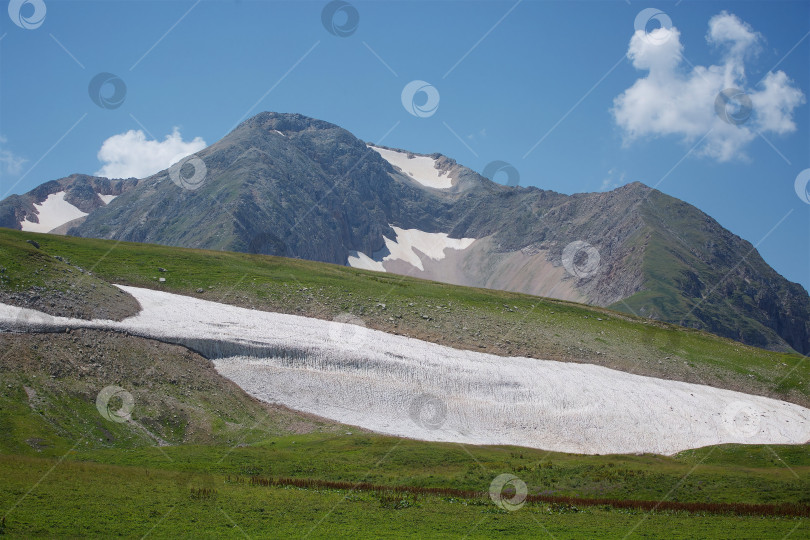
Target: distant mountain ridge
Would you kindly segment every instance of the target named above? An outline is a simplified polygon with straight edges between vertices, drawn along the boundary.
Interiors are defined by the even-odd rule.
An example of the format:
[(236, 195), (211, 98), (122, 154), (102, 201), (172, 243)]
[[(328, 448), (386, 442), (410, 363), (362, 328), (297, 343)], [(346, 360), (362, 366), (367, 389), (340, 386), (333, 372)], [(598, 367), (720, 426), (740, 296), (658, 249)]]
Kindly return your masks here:
[[(440, 154), (422, 155), (363, 142), (339, 126), (300, 115), (265, 112), (250, 118), (221, 140), (197, 153), (208, 171), (199, 189), (184, 189), (173, 182), (167, 169), (140, 181), (108, 181), (117, 197), (108, 204), (85, 209), (89, 215), (69, 230), (73, 235), (202, 248), (282, 255), (403, 274), (459, 284), (518, 291), (595, 304), (706, 330), (747, 343), (771, 349), (810, 352), (810, 297), (800, 285), (787, 281), (763, 261), (751, 244), (726, 230), (709, 216), (690, 205), (637, 182), (609, 192), (566, 195), (536, 188), (511, 187), (498, 184)], [(20, 200), (10, 198), (0, 203), (0, 225), (19, 229)], [(84, 178), (85, 184), (102, 185), (105, 179)]]
[[(106, 205), (119, 195), (137, 185), (137, 179), (115, 180), (81, 174), (74, 174), (64, 178), (47, 182), (22, 195), (11, 195), (0, 202), (0, 227), (30, 230), (37, 232), (52, 232), (52, 228), (47, 227), (40, 214), (43, 204), (50, 203), (47, 211), (66, 212), (76, 216), (88, 214)], [(68, 222), (60, 224), (56, 232), (63, 234), (67, 231)], [(69, 221), (73, 225), (78, 225), (84, 218), (78, 217)]]

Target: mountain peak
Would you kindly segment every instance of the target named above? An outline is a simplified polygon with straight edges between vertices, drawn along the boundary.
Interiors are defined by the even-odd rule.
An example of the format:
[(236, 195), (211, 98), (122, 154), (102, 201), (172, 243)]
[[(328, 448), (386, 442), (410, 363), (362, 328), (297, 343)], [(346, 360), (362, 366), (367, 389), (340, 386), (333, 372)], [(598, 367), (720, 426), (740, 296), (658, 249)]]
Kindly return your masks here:
[(657, 191), (657, 190), (639, 181), (633, 181), (618, 187), (609, 192), (619, 193), (627, 195), (633, 195), (641, 197), (647, 197), (651, 191)]
[(283, 132), (300, 132), (311, 128), (318, 129), (343, 129), (338, 126), (329, 122), (313, 118), (297, 113), (285, 113), (268, 111), (264, 111), (242, 122), (234, 131), (238, 131), (241, 129), (256, 129), (275, 130)]

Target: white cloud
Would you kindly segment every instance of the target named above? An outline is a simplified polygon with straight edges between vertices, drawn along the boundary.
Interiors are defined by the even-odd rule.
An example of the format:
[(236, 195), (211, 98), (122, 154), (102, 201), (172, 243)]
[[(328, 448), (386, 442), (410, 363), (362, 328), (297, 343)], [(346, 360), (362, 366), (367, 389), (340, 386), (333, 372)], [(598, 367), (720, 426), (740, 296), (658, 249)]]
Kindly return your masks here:
[(482, 138), (486, 138), (486, 128), (483, 128), (479, 130), (477, 134), (473, 132), (467, 135), (466, 134), (466, 138), (470, 140), (474, 140), (478, 137)]
[(706, 37), (707, 43), (726, 49), (726, 53), (735, 60), (734, 65), (741, 61), (747, 56), (752, 56), (759, 52), (762, 35), (754, 31), (752, 27), (734, 15), (724, 11), (709, 20), (709, 31)]
[[(706, 41), (720, 53), (720, 65), (693, 66), (684, 59), (678, 28), (657, 28), (648, 37), (643, 30), (636, 31), (630, 42), (627, 55), (635, 68), (649, 72), (614, 100), (612, 111), (616, 123), (623, 131), (626, 144), (645, 137), (678, 136), (687, 144), (695, 143), (705, 136), (697, 152), (722, 161), (745, 158), (744, 148), (760, 133), (786, 134), (796, 130), (792, 111), (806, 100), (804, 95), (782, 71), (768, 73), (760, 83), (751, 87), (746, 80), (745, 61), (755, 56), (761, 49), (762, 36), (737, 17), (724, 11), (710, 19)], [(719, 93), (728, 88), (740, 88), (750, 97), (752, 106), (750, 118), (739, 125), (733, 125), (721, 119), (715, 111), (715, 101)]]
[(27, 160), (18, 156), (14, 152), (4, 147), (8, 140), (4, 137), (0, 136), (0, 161), (0, 175), (17, 175), (21, 172), (22, 166)]
[(611, 191), (626, 184), (626, 176), (625, 172), (617, 173), (614, 169), (610, 169), (607, 173), (606, 177), (604, 178), (598, 191), (601, 192)]
[(199, 136), (188, 142), (184, 142), (178, 128), (174, 128), (173, 132), (165, 137), (164, 141), (148, 140), (143, 131), (139, 130), (131, 130), (121, 134), (114, 135), (105, 140), (97, 155), (103, 166), (94, 174), (111, 178), (144, 178), (167, 168), (181, 159), (206, 147), (206, 142)]

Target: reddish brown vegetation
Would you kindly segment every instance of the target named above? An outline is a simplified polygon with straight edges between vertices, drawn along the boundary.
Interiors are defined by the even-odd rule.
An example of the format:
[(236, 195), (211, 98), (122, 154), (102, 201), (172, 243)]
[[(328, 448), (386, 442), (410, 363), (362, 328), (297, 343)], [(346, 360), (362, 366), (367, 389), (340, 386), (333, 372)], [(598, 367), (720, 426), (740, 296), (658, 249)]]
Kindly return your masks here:
[[(614, 508), (650, 511), (677, 511), (695, 513), (728, 514), (754, 516), (775, 516), (810, 517), (810, 505), (797, 503), (765, 504), (710, 502), (688, 502), (595, 498), (586, 498), (545, 495), (527, 495), (526, 503), (538, 503), (589, 506), (609, 506)], [(267, 487), (276, 486), (289, 486), (310, 489), (321, 488), (355, 491), (384, 492), (400, 492), (421, 495), (429, 495), (470, 499), (486, 499), (490, 495), (486, 492), (445, 488), (436, 488), (405, 486), (384, 486), (362, 482), (358, 483), (300, 478), (270, 478), (254, 476), (248, 481), (252, 485)], [(243, 481), (240, 477), (237, 482)]]

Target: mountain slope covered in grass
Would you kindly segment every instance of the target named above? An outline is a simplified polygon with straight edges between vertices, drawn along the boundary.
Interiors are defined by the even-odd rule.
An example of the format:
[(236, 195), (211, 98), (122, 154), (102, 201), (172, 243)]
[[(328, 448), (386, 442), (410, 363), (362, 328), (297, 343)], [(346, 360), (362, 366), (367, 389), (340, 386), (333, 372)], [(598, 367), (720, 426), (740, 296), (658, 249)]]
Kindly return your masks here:
[(810, 305), (807, 293), (801, 285), (785, 280), (763, 260), (753, 245), (726, 230), (709, 216), (694, 207), (653, 189), (645, 200), (641, 211), (645, 224), (634, 243), (645, 252), (641, 265), (644, 280), (640, 291), (610, 306), (615, 309), (705, 330), (756, 346), (770, 348), (781, 339), (797, 350), (806, 353), (810, 350)]

